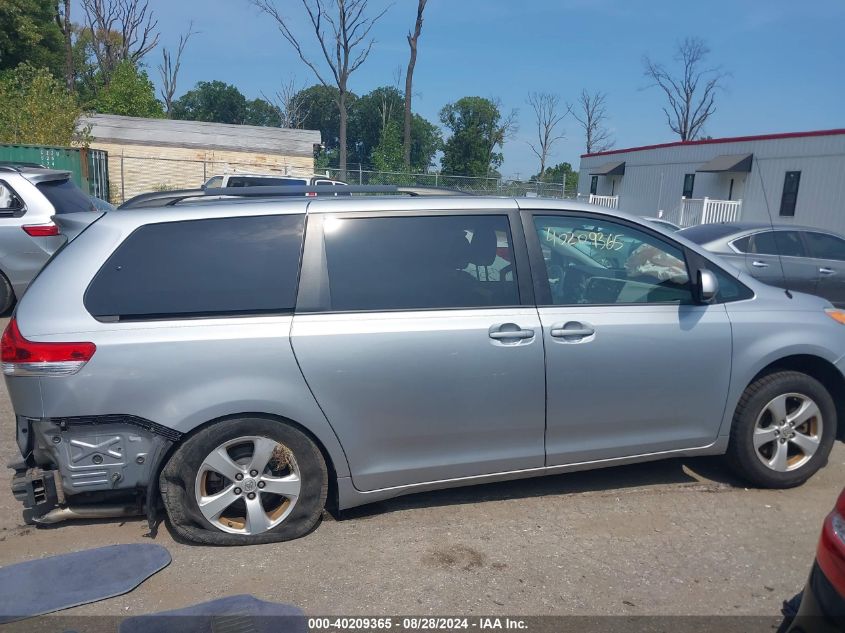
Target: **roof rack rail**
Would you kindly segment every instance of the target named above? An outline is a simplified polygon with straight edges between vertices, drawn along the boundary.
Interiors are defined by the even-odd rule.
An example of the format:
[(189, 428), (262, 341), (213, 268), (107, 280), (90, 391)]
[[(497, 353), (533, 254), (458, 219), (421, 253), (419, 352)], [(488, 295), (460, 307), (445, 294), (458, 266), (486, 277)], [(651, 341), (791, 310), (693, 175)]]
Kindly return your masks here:
[(185, 200), (206, 198), (216, 200), (223, 198), (252, 198), (301, 197), (310, 194), (314, 196), (344, 197), (354, 194), (393, 194), (413, 196), (462, 195), (471, 195), (462, 191), (444, 188), (388, 185), (353, 185), (345, 186), (323, 185), (311, 186), (265, 186), (233, 187), (175, 190), (139, 194), (121, 204), (117, 209), (128, 209), (170, 206), (174, 206)]

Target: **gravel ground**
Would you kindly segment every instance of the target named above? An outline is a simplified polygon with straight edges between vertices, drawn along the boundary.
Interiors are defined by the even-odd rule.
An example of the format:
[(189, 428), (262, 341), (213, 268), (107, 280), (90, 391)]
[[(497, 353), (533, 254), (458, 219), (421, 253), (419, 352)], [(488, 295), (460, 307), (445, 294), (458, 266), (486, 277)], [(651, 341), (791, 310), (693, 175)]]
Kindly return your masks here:
[[(730, 477), (716, 458), (675, 460), (414, 495), (348, 511), (336, 520), (326, 520), (308, 537), (282, 544), (222, 549), (177, 543), (163, 525), (154, 540), (171, 550), (173, 563), (130, 594), (73, 609), (66, 614), (130, 615), (180, 607), (230, 594), (251, 593), (263, 599), (292, 603), (315, 615), (478, 614), (777, 615), (782, 601), (800, 591), (809, 570), (821, 525), (845, 482), (845, 446), (837, 442), (828, 466), (801, 488), (784, 491), (749, 490)], [(23, 526), (18, 505), (6, 484), (0, 486), (0, 565), (114, 543), (148, 542), (146, 522), (141, 519), (67, 523), (47, 529)], [(12, 411), (4, 385), (0, 391), (0, 456), (6, 462), (16, 456)]]

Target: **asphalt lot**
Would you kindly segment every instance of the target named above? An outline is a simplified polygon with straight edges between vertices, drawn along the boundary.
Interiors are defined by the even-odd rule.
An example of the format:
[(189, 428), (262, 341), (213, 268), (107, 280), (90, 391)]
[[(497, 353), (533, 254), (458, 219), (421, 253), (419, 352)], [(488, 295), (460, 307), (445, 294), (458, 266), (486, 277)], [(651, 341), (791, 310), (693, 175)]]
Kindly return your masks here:
[[(833, 450), (829, 465), (802, 488), (785, 491), (748, 490), (726, 473), (718, 458), (676, 460), (415, 495), (348, 511), (337, 520), (327, 519), (310, 536), (288, 543), (226, 549), (177, 544), (163, 525), (154, 539), (172, 552), (173, 563), (129, 594), (70, 610), (66, 614), (131, 615), (181, 607), (230, 594), (251, 593), (262, 599), (296, 604), (312, 615), (480, 614), (777, 615), (782, 601), (799, 591), (809, 570), (821, 526), (845, 480), (845, 447), (840, 441)], [(46, 529), (24, 526), (6, 478), (0, 486), (0, 565), (114, 543), (149, 542), (144, 519), (67, 523)], [(5, 464), (16, 455), (12, 411), (4, 385), (0, 389), (0, 454)]]

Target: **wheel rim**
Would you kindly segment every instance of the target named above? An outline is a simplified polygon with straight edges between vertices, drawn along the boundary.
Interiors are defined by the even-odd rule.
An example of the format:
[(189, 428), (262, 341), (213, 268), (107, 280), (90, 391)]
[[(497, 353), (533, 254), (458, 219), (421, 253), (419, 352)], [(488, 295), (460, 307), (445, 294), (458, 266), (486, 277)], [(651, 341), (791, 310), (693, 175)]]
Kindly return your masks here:
[(770, 401), (762, 410), (755, 424), (753, 442), (756, 455), (765, 466), (777, 472), (788, 472), (798, 469), (808, 462), (818, 450), (823, 430), (823, 421), (820, 409), (813, 399), (801, 393), (786, 393), (778, 396)]
[(199, 468), (195, 484), (195, 495), (200, 510), (207, 520), (218, 529), (231, 533), (251, 535), (263, 533), (281, 524), (295, 507), (301, 490), (301, 481), (299, 468), (293, 455), (288, 447), (270, 438), (258, 436), (243, 436), (223, 443), (206, 456)]

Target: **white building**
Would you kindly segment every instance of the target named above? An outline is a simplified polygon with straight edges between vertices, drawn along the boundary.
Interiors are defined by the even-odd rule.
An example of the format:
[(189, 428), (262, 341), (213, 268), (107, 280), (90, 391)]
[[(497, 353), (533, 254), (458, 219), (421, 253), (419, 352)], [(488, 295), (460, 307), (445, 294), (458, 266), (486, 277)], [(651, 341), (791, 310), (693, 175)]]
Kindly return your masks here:
[(580, 198), (637, 215), (659, 216), (684, 226), (708, 222), (731, 221), (791, 222), (845, 233), (845, 129), (714, 139), (672, 143), (586, 154), (581, 157), (578, 193)]

